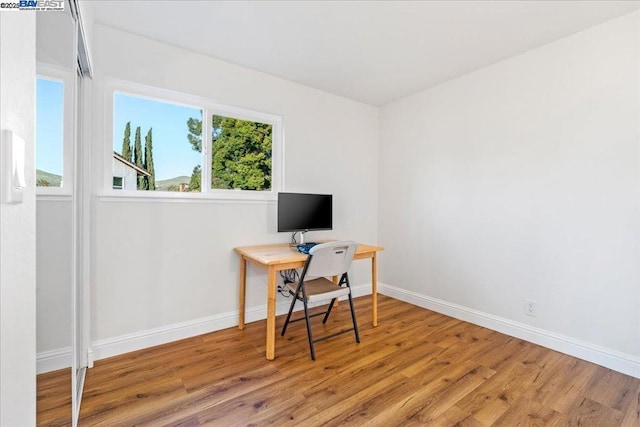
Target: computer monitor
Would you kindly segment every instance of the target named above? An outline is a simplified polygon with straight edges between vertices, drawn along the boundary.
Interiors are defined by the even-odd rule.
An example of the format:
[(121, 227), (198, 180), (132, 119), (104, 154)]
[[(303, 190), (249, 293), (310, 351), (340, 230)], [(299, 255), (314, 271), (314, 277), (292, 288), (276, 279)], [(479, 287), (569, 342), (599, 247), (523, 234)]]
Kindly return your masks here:
[(300, 243), (303, 242), (303, 233), (311, 230), (332, 230), (332, 195), (328, 194), (281, 193), (278, 193), (278, 232), (300, 232)]

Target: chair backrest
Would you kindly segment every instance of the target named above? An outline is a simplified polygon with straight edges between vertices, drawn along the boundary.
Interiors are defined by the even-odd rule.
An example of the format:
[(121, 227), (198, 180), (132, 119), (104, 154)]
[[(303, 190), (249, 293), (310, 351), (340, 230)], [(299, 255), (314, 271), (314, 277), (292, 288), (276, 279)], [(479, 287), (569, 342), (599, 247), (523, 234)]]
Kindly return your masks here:
[(347, 272), (350, 266), (357, 248), (357, 243), (352, 241), (337, 241), (333, 242), (319, 244), (313, 247), (309, 252), (311, 259), (307, 266), (306, 275), (316, 277), (320, 277), (337, 276)]

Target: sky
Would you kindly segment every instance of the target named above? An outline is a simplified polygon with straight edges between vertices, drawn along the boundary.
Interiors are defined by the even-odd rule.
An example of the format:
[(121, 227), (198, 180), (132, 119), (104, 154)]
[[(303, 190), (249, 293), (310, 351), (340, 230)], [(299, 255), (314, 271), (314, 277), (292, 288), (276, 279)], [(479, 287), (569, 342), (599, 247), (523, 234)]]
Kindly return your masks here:
[(152, 128), (153, 157), (156, 179), (158, 181), (173, 178), (179, 176), (191, 176), (194, 166), (202, 164), (202, 154), (193, 150), (187, 138), (188, 133), (187, 120), (192, 117), (202, 119), (202, 111), (197, 108), (189, 107), (116, 93), (114, 97), (114, 111), (113, 150), (121, 154), (125, 127), (127, 122), (131, 121), (131, 133), (130, 140), (133, 153), (136, 127), (140, 126), (143, 151), (148, 130)]
[(36, 82), (36, 168), (53, 174), (62, 175), (63, 165), (63, 83), (56, 81), (38, 78)]

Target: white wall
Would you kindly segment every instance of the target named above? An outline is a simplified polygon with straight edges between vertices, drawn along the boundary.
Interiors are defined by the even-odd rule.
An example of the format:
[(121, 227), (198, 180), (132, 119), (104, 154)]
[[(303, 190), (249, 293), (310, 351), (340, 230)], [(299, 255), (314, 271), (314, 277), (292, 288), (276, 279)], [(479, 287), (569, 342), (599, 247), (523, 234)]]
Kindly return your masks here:
[[(105, 138), (105, 79), (113, 78), (203, 97), (225, 104), (283, 116), (285, 131), (285, 186), (288, 191), (324, 192), (334, 194), (334, 231), (310, 233), (310, 238), (337, 237), (377, 244), (377, 216), (378, 112), (375, 108), (171, 46), (95, 24), (92, 45), (95, 77), (93, 82), (94, 164), (94, 182), (103, 185), (104, 144), (111, 145)], [(98, 196), (94, 204), (91, 306), (92, 339), (97, 346), (156, 328), (169, 328), (178, 323), (220, 316), (231, 316), (234, 322), (238, 304), (238, 258), (232, 251), (235, 246), (288, 241), (289, 233), (276, 234), (276, 202), (234, 202), (192, 201), (188, 203), (120, 201)], [(248, 273), (248, 307), (259, 308), (266, 304), (265, 271), (250, 267)], [(352, 276), (356, 285), (370, 283), (370, 270), (366, 263), (357, 263)], [(103, 189), (97, 186), (95, 193), (99, 195)]]
[(37, 29), (36, 38), (36, 58), (38, 62), (75, 71), (75, 58), (74, 35), (73, 19), (68, 8), (63, 11), (43, 13), (36, 14), (36, 25)]
[[(0, 129), (13, 131), (24, 138), (26, 145), (26, 175), (27, 187), (24, 192), (24, 200), (22, 204), (9, 205), (4, 202), (4, 189), (0, 212), (0, 426), (20, 426), (35, 425), (36, 396), (35, 391), (36, 360), (35, 279), (35, 217), (34, 128), (33, 124), (35, 81), (35, 13), (0, 12)], [(3, 188), (6, 182), (5, 171), (0, 165), (0, 182)]]
[[(382, 281), (399, 288), (399, 294), (419, 300), (450, 304), (468, 313), (495, 316), (506, 324), (530, 327), (529, 331), (554, 334), (567, 342), (582, 343), (628, 361), (640, 376), (640, 217), (639, 202), (640, 76), (639, 15), (638, 11), (507, 60), (383, 107), (380, 116), (379, 243), (386, 247)], [(524, 298), (537, 300), (538, 317), (524, 316)]]
[[(72, 221), (71, 202), (67, 198), (53, 199), (44, 199), (40, 198), (37, 202), (36, 217), (36, 242), (37, 312), (37, 349), (40, 359), (53, 351), (67, 351), (71, 346), (71, 294), (72, 272), (71, 235)], [(51, 367), (58, 369), (65, 365), (56, 364)], [(70, 354), (64, 361), (70, 364)]]

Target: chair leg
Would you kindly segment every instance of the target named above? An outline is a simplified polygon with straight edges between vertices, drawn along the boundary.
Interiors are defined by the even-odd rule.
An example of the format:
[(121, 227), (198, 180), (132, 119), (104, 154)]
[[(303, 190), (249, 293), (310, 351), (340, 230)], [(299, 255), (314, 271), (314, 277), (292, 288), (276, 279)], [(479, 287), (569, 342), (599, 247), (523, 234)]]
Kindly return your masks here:
[(293, 298), (290, 307), (289, 311), (284, 324), (283, 327), (282, 331), (281, 336), (284, 336), (291, 317), (294, 308), (295, 302), (296, 304), (297, 299), (296, 295), (292, 295)]
[(323, 319), (323, 324), (327, 324), (326, 323), (333, 307), (336, 300), (336, 298), (333, 298), (330, 303), (328, 308)]
[(351, 291), (348, 296), (350, 305), (351, 313), (354, 329), (357, 344), (358, 343), (360, 343), (360, 339), (359, 334), (356, 317), (353, 301), (351, 293)]
[(304, 310), (305, 314), (305, 318), (307, 329), (309, 345), (310, 347), (311, 359), (315, 361), (315, 354), (314, 345), (313, 341), (309, 315), (307, 303), (306, 299), (303, 299)]

